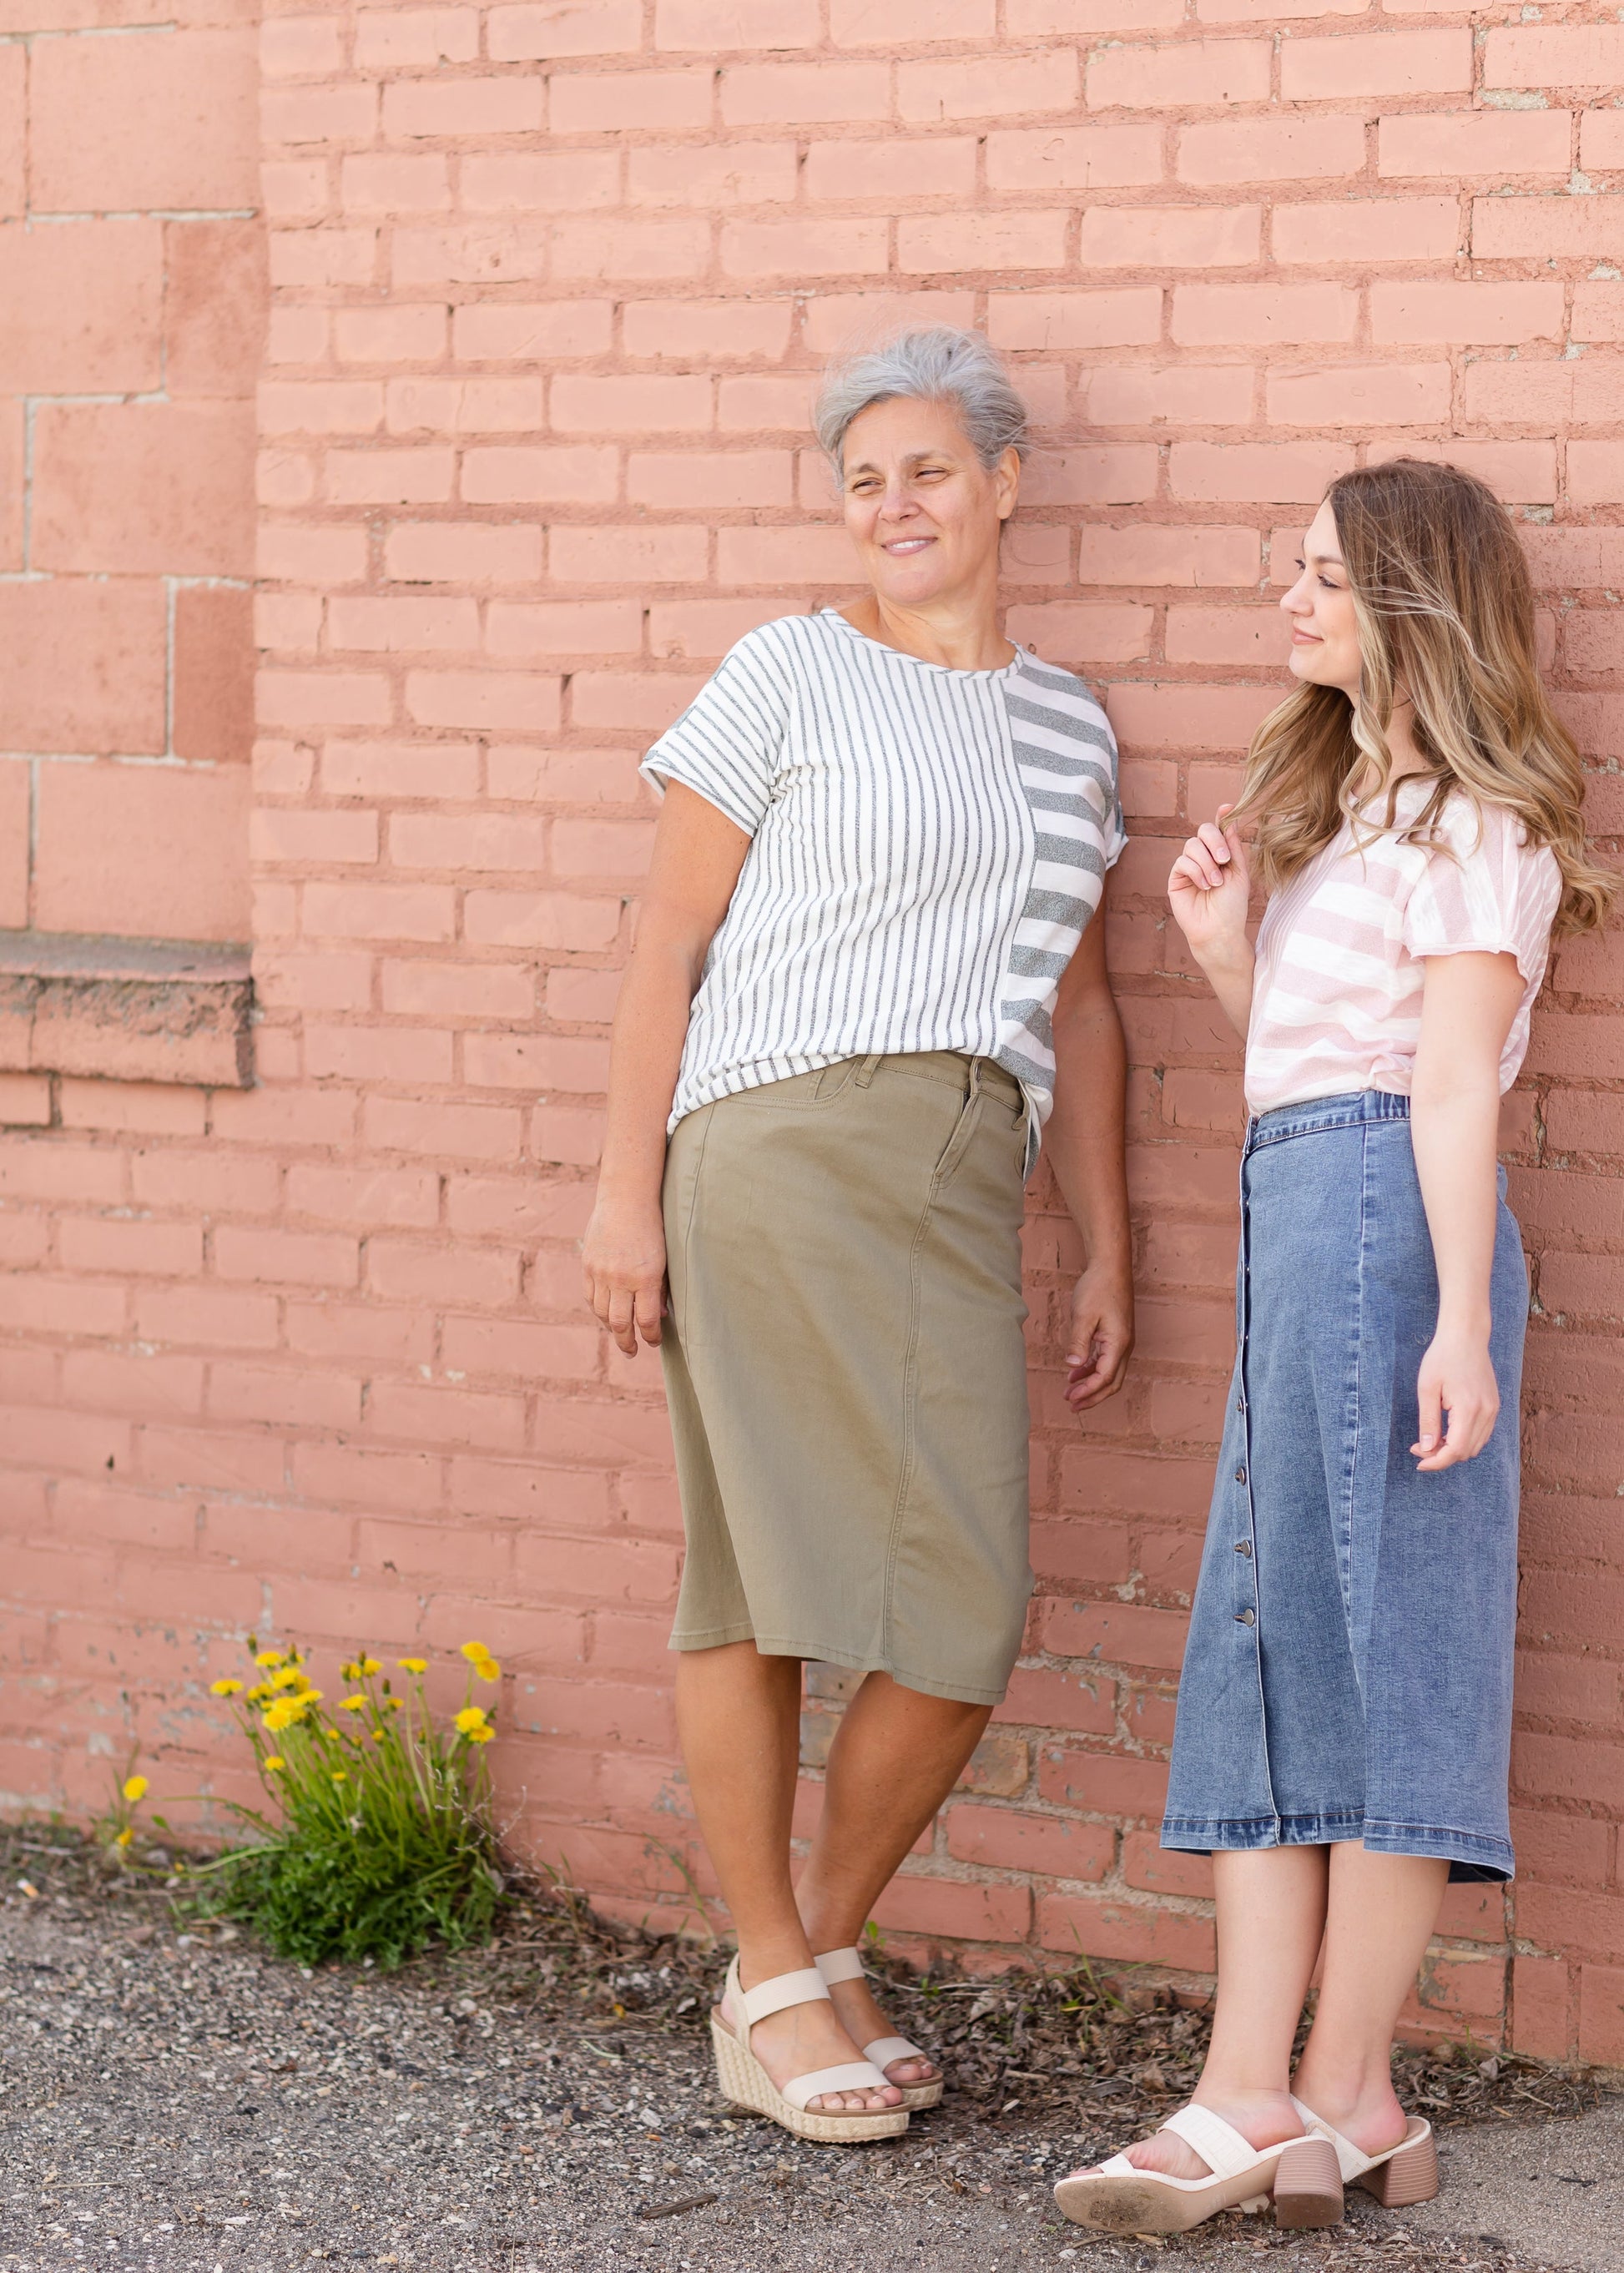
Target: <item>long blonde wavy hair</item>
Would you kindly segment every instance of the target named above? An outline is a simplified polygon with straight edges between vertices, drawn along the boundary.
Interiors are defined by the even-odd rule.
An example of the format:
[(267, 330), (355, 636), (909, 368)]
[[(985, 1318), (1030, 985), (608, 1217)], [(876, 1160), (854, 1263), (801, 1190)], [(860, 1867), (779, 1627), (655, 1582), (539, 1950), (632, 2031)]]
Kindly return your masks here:
[(1511, 516), (1484, 483), (1455, 467), (1401, 458), (1340, 475), (1327, 491), (1354, 604), (1362, 670), (1357, 700), (1335, 687), (1302, 684), (1261, 723), (1250, 748), (1241, 799), (1230, 821), (1256, 825), (1256, 866), (1269, 889), (1297, 873), (1351, 818), (1357, 837), (1395, 826), (1397, 788), (1387, 733), (1396, 700), (1407, 694), (1413, 706), (1413, 736), (1433, 787), (1403, 831), (1407, 841), (1432, 842), (1451, 793), (1514, 810), (1532, 842), (1550, 846), (1562, 874), (1557, 931), (1583, 934), (1602, 924), (1618, 889), (1618, 878), (1590, 859), (1583, 821), (1583, 770), (1575, 742), (1555, 716), (1537, 668), (1533, 588)]

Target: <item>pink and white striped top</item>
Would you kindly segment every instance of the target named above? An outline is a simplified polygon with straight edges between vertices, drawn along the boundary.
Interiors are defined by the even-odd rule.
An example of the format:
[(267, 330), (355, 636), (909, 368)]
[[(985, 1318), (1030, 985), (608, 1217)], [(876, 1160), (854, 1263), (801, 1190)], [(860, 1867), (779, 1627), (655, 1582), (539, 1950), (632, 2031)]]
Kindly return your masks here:
[(1444, 811), (1438, 849), (1401, 842), (1401, 832), (1425, 802), (1425, 784), (1400, 789), (1396, 826), (1357, 849), (1350, 825), (1268, 902), (1260, 930), (1245, 1065), (1245, 1099), (1253, 1114), (1301, 1101), (1368, 1089), (1409, 1094), (1420, 1027), (1425, 956), (1470, 951), (1513, 953), (1524, 979), (1524, 993), (1500, 1057), (1500, 1089), (1509, 1089), (1526, 1054), (1530, 1009), (1544, 976), (1561, 881), (1550, 848), (1526, 844), (1521, 822), (1505, 806), (1487, 806), (1479, 813), (1464, 795), (1452, 797)]

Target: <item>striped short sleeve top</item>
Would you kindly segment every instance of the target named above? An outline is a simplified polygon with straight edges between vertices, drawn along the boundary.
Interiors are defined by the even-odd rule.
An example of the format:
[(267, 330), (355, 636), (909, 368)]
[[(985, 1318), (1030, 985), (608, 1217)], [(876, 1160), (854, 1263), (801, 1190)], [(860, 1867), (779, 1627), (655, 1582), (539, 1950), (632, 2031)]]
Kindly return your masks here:
[(1259, 933), (1245, 1067), (1245, 1099), (1252, 1113), (1369, 1088), (1408, 1095), (1419, 1034), (1426, 957), (1470, 951), (1512, 954), (1524, 981), (1522, 1000), (1501, 1053), (1501, 1092), (1512, 1086), (1526, 1053), (1532, 1006), (1542, 982), (1561, 888), (1560, 872), (1550, 848), (1529, 844), (1515, 814), (1455, 794), (1445, 805), (1435, 844), (1404, 842), (1403, 832), (1421, 811), (1431, 784), (1401, 787), (1394, 827), (1357, 844), (1351, 823), (1269, 900)]
[(1114, 737), (1100, 705), (1078, 677), (1021, 651), (1003, 669), (965, 671), (929, 664), (868, 638), (836, 611), (779, 619), (748, 634), (643, 762), (655, 787), (678, 781), (707, 799), (753, 839), (731, 904), (711, 944), (690, 1019), (670, 1125), (711, 1100), (863, 1054), (951, 1050), (994, 1059), (1019, 1080), (1031, 1105), (1031, 1156), (1052, 1104), (1055, 1066), (1051, 1017), (1057, 986), (1124, 845)]

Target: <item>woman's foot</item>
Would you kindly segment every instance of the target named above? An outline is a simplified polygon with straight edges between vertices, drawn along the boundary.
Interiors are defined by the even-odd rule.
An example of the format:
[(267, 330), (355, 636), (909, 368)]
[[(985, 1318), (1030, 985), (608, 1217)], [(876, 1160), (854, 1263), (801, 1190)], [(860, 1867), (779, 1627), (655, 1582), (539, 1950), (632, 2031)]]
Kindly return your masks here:
[[(778, 2090), (794, 2078), (823, 2069), (862, 2061), (864, 2056), (842, 2024), (833, 2005), (824, 1998), (774, 2013), (756, 2022), (748, 2033), (750, 2048)], [(808, 2112), (833, 2114), (881, 2112), (901, 2105), (901, 2092), (890, 2085), (883, 2089), (855, 2089), (822, 2094), (808, 2102)], [(726, 1993), (721, 2003), (724, 2018), (736, 2034), (741, 2034), (741, 2016)], [(741, 1967), (741, 1978), (747, 1988), (756, 1984), (744, 1979)]]
[[(831, 1984), (831, 1994), (837, 2016), (853, 2044), (861, 2047), (898, 2032), (877, 2004), (865, 1977)], [(936, 2081), (940, 2072), (930, 2059), (922, 2054), (918, 2057), (895, 2059), (883, 2069), (889, 2082), (898, 2087), (914, 2087)]]
[[(1219, 2096), (1198, 2091), (1193, 2104), (1208, 2108), (1228, 2123), (1259, 2151), (1303, 2135), (1304, 2126), (1287, 2092), (1238, 2092)], [(1126, 2157), (1136, 2168), (1180, 2179), (1195, 2180), (1210, 2176), (1208, 2164), (1186, 2143), (1171, 2132), (1161, 2131), (1124, 2149)]]

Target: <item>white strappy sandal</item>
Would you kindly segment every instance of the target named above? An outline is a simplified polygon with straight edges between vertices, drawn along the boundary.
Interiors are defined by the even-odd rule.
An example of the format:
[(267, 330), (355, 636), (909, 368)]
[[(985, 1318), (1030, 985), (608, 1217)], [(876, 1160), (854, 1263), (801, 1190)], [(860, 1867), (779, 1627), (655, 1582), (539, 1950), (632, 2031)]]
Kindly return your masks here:
[(1357, 2185), (1387, 2208), (1398, 2209), (1433, 2199), (1440, 2190), (1435, 2139), (1425, 2119), (1409, 2118), (1404, 2140), (1376, 2157), (1367, 2155), (1293, 2095), (1293, 2104), (1309, 2131), (1332, 2149), (1337, 2167), (1316, 2196), (1287, 2204), (1276, 2194), (1277, 2223), (1299, 2226), (1329, 2226), (1342, 2220), (1343, 2187)]
[[(851, 1947), (818, 1954), (814, 1961), (824, 1983), (831, 1987), (841, 1983), (865, 1977), (866, 1970), (858, 1947)], [(876, 2038), (861, 2047), (866, 2058), (882, 2071), (902, 2059), (932, 2059), (932, 2056), (906, 2038), (894, 2035)], [(910, 2084), (896, 2083), (891, 2087), (903, 2093), (903, 2106), (912, 2112), (935, 2106), (941, 2101), (944, 2086), (940, 2074), (929, 2081)]]
[(1186, 2180), (1139, 2168), (1120, 2153), (1095, 2170), (1074, 2174), (1058, 2182), (1053, 2190), (1057, 2206), (1067, 2219), (1106, 2234), (1159, 2234), (1186, 2232), (1220, 2211), (1237, 2208), (1251, 2214), (1267, 2209), (1279, 2178), (1297, 2184), (1299, 2164), (1329, 2164), (1326, 2140), (1309, 2134), (1259, 2150), (1210, 2109), (1191, 2103), (1158, 2127), (1177, 2135), (1209, 2165), (1207, 2176)]
[(868, 2059), (841, 2064), (792, 2078), (780, 2090), (749, 2046), (753, 2025), (781, 2010), (829, 1998), (829, 1989), (816, 1967), (777, 1977), (744, 1992), (739, 1981), (739, 1962), (736, 1955), (727, 1969), (724, 2000), (743, 2017), (737, 2032), (720, 2006), (711, 2010), (710, 2029), (719, 2084), (725, 2097), (737, 2105), (767, 2116), (793, 2135), (825, 2143), (850, 2143), (895, 2136), (907, 2130), (910, 2114), (904, 2104), (869, 2112), (828, 2112), (808, 2109), (808, 2101), (829, 2093), (891, 2089), (882, 2071)]

